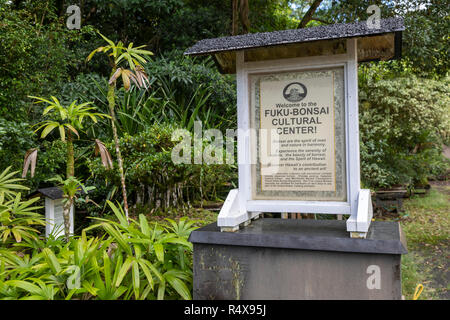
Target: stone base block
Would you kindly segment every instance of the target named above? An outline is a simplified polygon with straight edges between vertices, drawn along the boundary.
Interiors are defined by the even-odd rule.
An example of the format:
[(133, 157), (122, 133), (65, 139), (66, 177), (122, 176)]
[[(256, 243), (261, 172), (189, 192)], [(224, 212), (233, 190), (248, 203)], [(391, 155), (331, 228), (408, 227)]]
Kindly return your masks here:
[(329, 220), (316, 220), (268, 219), (255, 220), (248, 226), (233, 233), (221, 232), (215, 223), (192, 232), (190, 239), (194, 246), (194, 299), (224, 299), (229, 300), (276, 299), (401, 299), (401, 255), (407, 253), (405, 240), (399, 224), (395, 222), (373, 222), (366, 239), (348, 238), (345, 221)]

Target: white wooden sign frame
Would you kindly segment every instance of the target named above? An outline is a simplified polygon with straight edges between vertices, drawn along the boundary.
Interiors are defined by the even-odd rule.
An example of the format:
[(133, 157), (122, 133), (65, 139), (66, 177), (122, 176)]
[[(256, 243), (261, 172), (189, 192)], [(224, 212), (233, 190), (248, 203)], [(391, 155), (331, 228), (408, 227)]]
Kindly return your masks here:
[[(366, 237), (372, 216), (372, 209), (369, 190), (360, 190), (360, 167), (359, 144), (358, 101), (357, 39), (347, 39), (347, 52), (343, 54), (251, 62), (244, 62), (244, 51), (236, 51), (236, 67), (238, 122), (238, 169), (239, 185), (238, 189), (231, 190), (219, 214), (218, 225), (222, 231), (236, 231), (241, 223), (248, 223), (253, 219), (258, 217), (261, 212), (294, 212), (332, 214), (346, 214), (351, 216), (347, 221), (347, 231), (351, 232), (351, 237)], [(347, 201), (343, 202), (335, 201), (303, 201), (281, 200), (252, 200), (251, 157), (250, 135), (244, 133), (250, 133), (250, 119), (249, 76), (260, 73), (309, 70), (329, 68), (344, 67), (345, 104), (346, 158)]]

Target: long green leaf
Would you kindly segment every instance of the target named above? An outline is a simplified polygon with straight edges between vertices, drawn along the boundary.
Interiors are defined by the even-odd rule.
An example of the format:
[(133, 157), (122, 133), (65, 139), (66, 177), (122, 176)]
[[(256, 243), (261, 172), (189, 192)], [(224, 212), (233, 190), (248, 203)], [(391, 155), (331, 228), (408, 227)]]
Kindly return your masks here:
[(157, 295), (157, 299), (159, 300), (163, 300), (164, 299), (165, 291), (165, 282), (163, 281), (161, 282), (160, 283), (158, 289)]
[(154, 246), (155, 253), (159, 261), (164, 262), (164, 246), (160, 243), (155, 243)]
[(137, 300), (139, 297), (140, 282), (139, 265), (135, 262), (137, 261), (133, 261), (132, 266), (132, 280), (135, 297)]
[(147, 218), (142, 214), (140, 214), (139, 217), (140, 224), (140, 228), (143, 234), (148, 237), (150, 236), (150, 231), (151, 233), (149, 226)]
[(189, 290), (183, 281), (173, 275), (169, 273), (165, 273), (164, 276), (167, 281), (180, 295), (183, 299), (187, 300), (191, 300), (191, 295)]
[(123, 264), (123, 258), (122, 254), (119, 254), (116, 263), (114, 273), (112, 281), (112, 285), (114, 285), (117, 281), (119, 274)]
[(138, 263), (142, 270), (143, 270), (144, 274), (146, 277), (153, 291), (154, 282), (153, 278), (149, 269), (146, 264), (139, 260)]
[(111, 282), (111, 261), (106, 251), (107, 250), (103, 251), (103, 269), (104, 273), (105, 283), (107, 287), (111, 287), (112, 283)]
[(123, 227), (127, 227), (128, 225), (128, 223), (126, 219), (125, 214), (118, 209), (111, 201), (107, 200), (107, 203), (111, 208), (118, 219), (120, 223)]
[(41, 134), (41, 138), (45, 138), (52, 130), (59, 126), (59, 124), (57, 123), (50, 123), (48, 124), (47, 124)]
[(132, 263), (133, 263), (133, 259), (131, 257), (127, 257), (120, 270), (115, 284), (116, 287), (120, 286), (121, 282), (128, 272)]
[(36, 285), (26, 281), (22, 280), (10, 280), (5, 282), (6, 285), (10, 285), (11, 286), (20, 288), (30, 293), (32, 293), (36, 295), (40, 295), (42, 292), (41, 293), (41, 288)]
[(47, 248), (43, 248), (42, 252), (47, 263), (50, 268), (53, 272), (55, 274), (59, 273), (61, 270), (61, 266), (57, 258), (51, 249)]
[(120, 248), (130, 255), (132, 254), (131, 249), (127, 242), (125, 237), (116, 229), (111, 225), (107, 223), (102, 223), (102, 225), (105, 230), (109, 235), (113, 237), (115, 241), (119, 244)]

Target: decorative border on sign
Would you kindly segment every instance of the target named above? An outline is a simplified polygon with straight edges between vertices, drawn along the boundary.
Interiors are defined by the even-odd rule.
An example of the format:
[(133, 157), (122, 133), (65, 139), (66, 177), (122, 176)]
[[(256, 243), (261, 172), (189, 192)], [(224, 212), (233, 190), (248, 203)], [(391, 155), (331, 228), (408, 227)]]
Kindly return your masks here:
[[(252, 136), (253, 141), (252, 158), (256, 159), (256, 164), (252, 164), (251, 176), (252, 182), (252, 198), (255, 200), (286, 200), (309, 201), (347, 201), (346, 149), (345, 112), (345, 94), (344, 67), (336, 67), (328, 69), (283, 72), (268, 74), (255, 74), (249, 76), (250, 98), (250, 127), (256, 130), (256, 135)], [(335, 191), (267, 191), (261, 190), (261, 183), (259, 151), (260, 108), (260, 81), (289, 80), (293, 80), (312, 79), (322, 77), (330, 73), (330, 71), (333, 75), (334, 107), (335, 166)]]

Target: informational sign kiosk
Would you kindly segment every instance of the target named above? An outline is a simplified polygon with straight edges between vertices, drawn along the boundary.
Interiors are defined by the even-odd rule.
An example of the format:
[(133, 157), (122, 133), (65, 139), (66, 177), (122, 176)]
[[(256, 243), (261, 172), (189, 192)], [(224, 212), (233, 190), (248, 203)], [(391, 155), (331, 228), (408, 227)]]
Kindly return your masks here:
[(365, 22), (272, 32), (202, 40), (184, 53), (190, 55), (213, 55), (223, 73), (236, 73), (237, 89), (239, 188), (231, 191), (219, 215), (218, 224), (223, 230), (236, 230), (239, 225), (255, 217), (261, 212), (291, 212), (351, 215), (347, 222), (347, 230), (353, 237), (366, 237), (372, 216), (369, 190), (360, 190), (360, 174), (358, 116), (358, 89), (357, 70), (358, 62), (394, 59), (400, 57), (403, 22), (399, 19), (381, 20), (380, 29), (369, 28)]
[[(236, 73), (237, 92), (238, 128), (237, 132), (239, 183), (238, 189), (231, 190), (219, 214), (216, 229), (201, 229), (192, 234), (191, 241), (197, 244), (207, 245), (206, 236), (217, 245), (240, 245), (240, 251), (245, 241), (253, 238), (256, 243), (246, 243), (250, 248), (265, 243), (270, 247), (312, 250), (319, 248), (326, 251), (352, 250), (361, 245), (365, 238), (371, 237), (372, 208), (370, 190), (360, 189), (359, 129), (358, 124), (358, 62), (395, 59), (401, 56), (401, 34), (404, 29), (402, 19), (382, 19), (379, 28), (374, 28), (363, 22), (325, 26), (311, 28), (252, 34), (202, 40), (186, 51), (186, 55), (212, 55), (222, 73)], [(264, 219), (249, 223), (265, 212), (274, 213), (303, 213), (345, 215), (350, 217), (345, 221), (328, 220), (306, 221)], [(324, 297), (313, 293), (297, 297)], [(198, 297), (205, 297), (202, 290), (197, 289)], [(327, 236), (325, 230), (335, 230)], [(347, 232), (347, 237), (343, 238), (342, 232)]]

